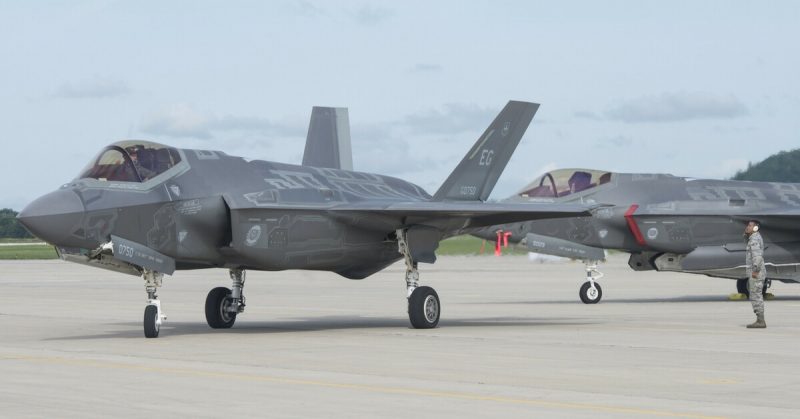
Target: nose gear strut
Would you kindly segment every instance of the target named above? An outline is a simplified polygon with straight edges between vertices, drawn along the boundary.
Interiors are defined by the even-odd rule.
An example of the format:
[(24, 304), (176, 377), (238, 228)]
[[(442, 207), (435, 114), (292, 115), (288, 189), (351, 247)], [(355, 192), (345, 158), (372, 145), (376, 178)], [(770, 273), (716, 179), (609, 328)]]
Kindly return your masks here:
[(162, 284), (163, 274), (148, 269), (144, 269), (142, 275), (145, 282), (145, 287), (148, 297), (148, 304), (145, 309), (143, 322), (144, 328), (144, 333), (147, 338), (154, 338), (158, 337), (162, 323), (167, 319), (167, 316), (162, 312), (160, 302), (157, 295), (157, 290)]

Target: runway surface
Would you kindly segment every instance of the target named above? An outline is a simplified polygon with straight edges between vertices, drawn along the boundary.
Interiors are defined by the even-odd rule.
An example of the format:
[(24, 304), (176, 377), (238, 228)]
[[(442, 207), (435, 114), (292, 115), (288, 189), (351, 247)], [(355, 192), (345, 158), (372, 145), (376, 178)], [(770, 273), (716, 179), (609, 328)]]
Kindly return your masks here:
[(420, 418), (463, 417), (683, 417), (800, 417), (800, 285), (774, 284), (776, 299), (766, 304), (767, 330), (744, 329), (754, 318), (748, 301), (726, 301), (735, 288), (734, 281), (691, 275), (629, 271), (624, 257), (614, 257), (602, 267), (604, 298), (599, 305), (583, 305), (577, 295), (585, 273), (580, 263), (538, 263), (519, 257), (443, 257), (434, 265), (421, 265), (421, 283), (437, 288), (444, 310), (437, 330), (409, 329), (402, 265), (398, 264), (363, 281), (352, 281), (325, 272), (249, 272), (245, 289), (247, 309), (231, 330), (212, 330), (206, 325), (203, 308), (206, 293), (215, 286), (230, 286), (226, 270), (180, 272), (166, 279), (159, 295), (168, 318), (158, 339), (144, 339), (141, 324), (146, 298), (142, 279), (59, 261), (0, 261), (0, 417), (375, 417)]

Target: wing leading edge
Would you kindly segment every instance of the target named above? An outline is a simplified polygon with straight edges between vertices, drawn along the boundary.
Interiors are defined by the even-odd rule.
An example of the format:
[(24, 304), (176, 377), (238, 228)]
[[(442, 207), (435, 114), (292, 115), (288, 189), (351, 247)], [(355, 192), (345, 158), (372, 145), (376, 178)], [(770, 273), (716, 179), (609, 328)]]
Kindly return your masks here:
[(436, 226), (442, 224), (452, 225), (454, 221), (466, 228), (474, 228), (507, 223), (555, 218), (590, 216), (592, 207), (580, 205), (543, 203), (544, 204), (515, 204), (464, 202), (416, 202), (414, 203), (367, 203), (347, 204), (329, 208), (327, 212), (333, 215), (364, 215), (369, 214), (401, 219), (403, 225), (415, 225), (420, 224)]

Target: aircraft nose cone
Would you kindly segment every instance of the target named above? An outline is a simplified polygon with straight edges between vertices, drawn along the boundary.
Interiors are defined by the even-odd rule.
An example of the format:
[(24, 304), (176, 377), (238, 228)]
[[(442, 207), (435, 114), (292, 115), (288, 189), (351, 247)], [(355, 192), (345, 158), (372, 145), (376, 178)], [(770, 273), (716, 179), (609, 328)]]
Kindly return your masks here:
[(84, 207), (79, 197), (74, 191), (67, 189), (61, 189), (45, 195), (33, 201), (18, 214), (17, 218), (32, 234), (45, 241), (52, 244), (66, 246), (70, 245), (70, 238), (75, 230), (80, 228), (83, 217)]

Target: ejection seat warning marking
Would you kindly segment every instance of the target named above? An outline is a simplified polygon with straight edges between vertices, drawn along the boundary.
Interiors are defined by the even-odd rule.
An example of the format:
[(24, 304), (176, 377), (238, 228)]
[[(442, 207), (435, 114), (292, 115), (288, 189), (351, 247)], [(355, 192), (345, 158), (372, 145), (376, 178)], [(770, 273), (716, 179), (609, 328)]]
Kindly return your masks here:
[(216, 152), (207, 150), (195, 150), (196, 157), (200, 160), (215, 160), (219, 159), (219, 157)]
[(183, 215), (194, 215), (198, 213), (202, 210), (202, 205), (199, 199), (195, 199), (182, 202), (176, 206), (176, 210)]

